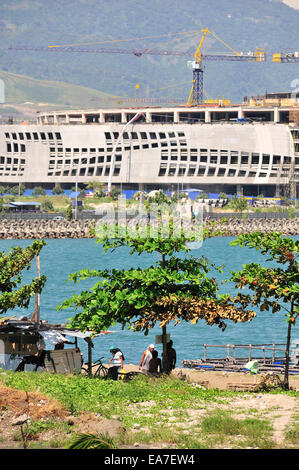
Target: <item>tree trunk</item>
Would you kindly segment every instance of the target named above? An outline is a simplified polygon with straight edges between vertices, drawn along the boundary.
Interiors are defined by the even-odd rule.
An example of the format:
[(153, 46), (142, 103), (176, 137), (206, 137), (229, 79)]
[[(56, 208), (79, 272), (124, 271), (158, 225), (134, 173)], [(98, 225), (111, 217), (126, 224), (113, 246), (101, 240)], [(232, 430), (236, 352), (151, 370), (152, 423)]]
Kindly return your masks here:
[[(290, 358), (289, 354), (290, 350), (291, 334), (291, 331), (292, 323), (288, 321), (287, 341), (286, 348), (286, 354), (285, 352), (286, 360), (285, 364), (284, 381), (284, 386), (287, 391), (289, 388), (289, 364)], [(291, 305), (291, 316), (293, 316), (293, 302)]]
[(167, 375), (170, 371), (170, 368), (168, 359), (167, 354), (167, 337), (166, 326), (163, 326), (162, 331), (162, 338), (163, 348), (162, 365), (162, 369), (163, 373), (167, 373)]
[[(162, 329), (162, 342), (163, 346), (162, 365), (162, 369), (163, 373), (170, 373), (170, 369), (167, 354), (167, 336), (166, 326), (163, 326)], [(162, 257), (162, 268), (165, 268), (165, 254), (163, 254)]]

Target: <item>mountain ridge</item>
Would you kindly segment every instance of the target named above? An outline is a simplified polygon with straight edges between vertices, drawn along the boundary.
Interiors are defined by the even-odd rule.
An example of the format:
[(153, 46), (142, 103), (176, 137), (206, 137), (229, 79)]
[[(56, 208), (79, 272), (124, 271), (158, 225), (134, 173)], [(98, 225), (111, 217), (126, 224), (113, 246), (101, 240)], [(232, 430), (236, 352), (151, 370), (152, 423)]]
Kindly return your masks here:
[[(244, 95), (261, 94), (267, 91), (288, 91), (298, 69), (296, 64), (271, 64), (271, 53), (286, 50), (299, 50), (297, 34), (299, 17), (299, 11), (281, 1), (259, 0), (221, 0), (221, 8), (218, 0), (188, 0), (183, 4), (178, 0), (125, 1), (112, 0), (108, 3), (102, 0), (54, 0), (50, 2), (30, 0), (17, 0), (5, 4), (0, 21), (1, 50), (0, 55), (0, 67), (3, 71), (32, 77), (38, 80), (46, 80), (84, 87), (111, 95), (135, 97), (182, 99), (187, 100), (192, 82), (192, 73), (187, 67), (187, 57), (161, 57), (148, 55), (140, 57), (127, 54), (112, 54), (8, 51), (9, 46), (21, 47), (25, 45), (36, 47), (43, 45), (110, 42), (102, 45), (127, 50), (145, 48), (168, 50), (188, 50), (192, 59), (201, 38), (201, 33), (192, 36), (176, 34), (182, 31), (199, 31), (207, 26), (234, 49), (240, 51), (254, 50), (256, 46), (264, 48), (268, 54), (268, 63), (210, 62), (204, 64), (204, 87), (207, 95), (213, 97), (223, 96), (239, 103)], [(228, 51), (209, 34), (204, 43), (204, 51), (210, 53)], [(132, 40), (147, 37), (152, 39)], [(169, 33), (173, 36), (161, 38)], [(140, 86), (137, 92), (136, 83)]]

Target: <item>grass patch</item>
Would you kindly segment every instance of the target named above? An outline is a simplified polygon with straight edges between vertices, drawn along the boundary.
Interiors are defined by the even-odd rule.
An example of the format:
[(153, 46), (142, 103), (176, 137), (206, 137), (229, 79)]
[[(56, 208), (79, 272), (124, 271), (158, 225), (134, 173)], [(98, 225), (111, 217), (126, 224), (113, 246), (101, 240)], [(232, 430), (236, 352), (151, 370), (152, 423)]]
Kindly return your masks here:
[(291, 444), (297, 447), (298, 447), (299, 443), (299, 416), (297, 413), (293, 418), (291, 423), (286, 431), (285, 436), (286, 441)]
[[(38, 390), (41, 394), (56, 400), (75, 416), (83, 412), (97, 413), (107, 418), (121, 420), (126, 432), (118, 437), (117, 445), (140, 443), (153, 445), (162, 443), (171, 448), (248, 448), (275, 448), (272, 438), (272, 427), (265, 417), (251, 415), (259, 413), (257, 409), (250, 408), (245, 418), (234, 416), (230, 408), (228, 412), (220, 409), (221, 404), (228, 408), (235, 398), (241, 398), (243, 393), (230, 390), (203, 389), (173, 377), (164, 377), (159, 380), (140, 375), (128, 383), (97, 378), (47, 373), (0, 371), (0, 382), (11, 388), (31, 392)], [(36, 422), (30, 424), (32, 436), (37, 435), (43, 440), (44, 433), (52, 434), (51, 447), (61, 447), (72, 434), (72, 429), (51, 428), (52, 423)], [(288, 431), (287, 438), (291, 442), (298, 440), (298, 426), (295, 421), (293, 425)], [(293, 395), (293, 392), (283, 392), (287, 394)], [(234, 413), (238, 413), (238, 406)], [(211, 408), (214, 412), (207, 412)], [(66, 426), (65, 422), (60, 426)]]
[(213, 443), (217, 442), (222, 444), (226, 440), (232, 441), (230, 440), (238, 437), (238, 447), (274, 448), (275, 446), (271, 439), (273, 429), (268, 420), (265, 420), (253, 418), (237, 419), (232, 416), (230, 411), (217, 410), (203, 419), (201, 423), (201, 430), (210, 440), (212, 435), (214, 436)]
[(70, 376), (58, 374), (26, 372), (15, 373), (10, 371), (0, 374), (0, 379), (6, 386), (32, 392), (38, 388), (40, 392), (57, 400), (69, 409), (72, 413), (81, 411), (100, 412), (108, 418), (116, 414), (120, 414), (125, 418), (128, 413), (128, 406), (144, 402), (152, 402), (159, 407), (164, 409), (168, 407), (176, 409), (187, 409), (197, 401), (204, 400), (204, 401), (221, 402), (225, 397), (234, 396), (236, 392), (223, 390), (211, 389), (206, 390), (195, 388), (188, 384), (177, 379), (168, 377), (154, 381), (144, 376), (138, 377), (127, 383), (98, 379), (90, 379), (80, 375), (76, 376)]

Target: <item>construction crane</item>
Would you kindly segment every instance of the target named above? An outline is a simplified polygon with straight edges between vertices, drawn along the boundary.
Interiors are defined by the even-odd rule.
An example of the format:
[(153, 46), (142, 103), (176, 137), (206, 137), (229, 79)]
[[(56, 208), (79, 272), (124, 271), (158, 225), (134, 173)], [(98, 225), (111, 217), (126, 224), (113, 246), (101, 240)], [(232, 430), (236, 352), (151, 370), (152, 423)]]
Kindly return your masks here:
[(278, 63), (276, 62), (283, 63), (290, 63), (299, 62), (299, 52), (297, 51), (293, 52), (286, 52), (274, 53), (272, 57), (272, 61)]
[(201, 53), (202, 47), (207, 34), (211, 34), (211, 35), (234, 53), (234, 55), (226, 56), (224, 60), (249, 61), (264, 62), (266, 59), (266, 54), (264, 50), (256, 48), (255, 52), (248, 52), (244, 54), (243, 52), (238, 52), (233, 49), (227, 44), (207, 28), (202, 30), (203, 34), (200, 43), (194, 55), (194, 61), (188, 62), (188, 66), (193, 69), (193, 84), (188, 100), (187, 104), (192, 105), (197, 105), (203, 102), (203, 60), (219, 60), (219, 55), (205, 55)]
[[(203, 34), (199, 45), (194, 56), (195, 61), (189, 61), (187, 65), (193, 69), (193, 83), (187, 104), (190, 105), (198, 105), (203, 103), (203, 61), (207, 60), (212, 61), (221, 61), (264, 62), (266, 58), (265, 50), (259, 49), (245, 53), (236, 51), (208, 29), (201, 30)], [(62, 46), (42, 46), (38, 47), (24, 46), (12, 46), (7, 49), (11, 50), (45, 52), (70, 52), (83, 53), (132, 54), (139, 58), (145, 55), (176, 56), (190, 56), (190, 52), (182, 51), (176, 51), (158, 50), (150, 48), (140, 49), (122, 49), (106, 47), (90, 48), (84, 48), (73, 45), (70, 46), (64, 45)], [(208, 33), (210, 34), (234, 53), (232, 54), (202, 54), (201, 49), (206, 36)]]

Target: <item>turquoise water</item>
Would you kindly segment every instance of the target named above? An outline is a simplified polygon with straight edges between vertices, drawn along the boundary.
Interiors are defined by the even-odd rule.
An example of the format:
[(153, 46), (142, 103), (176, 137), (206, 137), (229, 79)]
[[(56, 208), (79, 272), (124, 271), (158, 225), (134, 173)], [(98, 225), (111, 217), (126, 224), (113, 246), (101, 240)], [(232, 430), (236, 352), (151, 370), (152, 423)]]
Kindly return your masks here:
[[(84, 268), (91, 268), (95, 269), (141, 267), (149, 266), (158, 259), (158, 255), (130, 255), (128, 250), (125, 246), (113, 252), (103, 253), (101, 245), (97, 245), (93, 239), (51, 239), (45, 240), (47, 244), (42, 250), (40, 256), (41, 273), (47, 275), (47, 283), (41, 295), (41, 318), (54, 323), (63, 323), (75, 313), (70, 309), (57, 312), (56, 307), (65, 299), (93, 285), (94, 280), (87, 280), (75, 285), (71, 282), (67, 282), (68, 274)], [(233, 324), (228, 321), (226, 330), (222, 332), (217, 326), (207, 326), (203, 320), (196, 325), (182, 323), (176, 326), (170, 325), (167, 330), (171, 335), (177, 353), (179, 366), (182, 359), (197, 359), (203, 357), (203, 344), (246, 344), (285, 343), (286, 337), (287, 324), (283, 313), (260, 312), (252, 322), (246, 323)], [(233, 247), (229, 246), (234, 237), (214, 238), (205, 241), (200, 249), (192, 250), (191, 254), (198, 257), (205, 256), (213, 263), (225, 266), (223, 274), (213, 273), (214, 277), (221, 279), (228, 277), (230, 270), (236, 271), (242, 268), (243, 264), (254, 261), (265, 265), (265, 257), (252, 249)], [(126, 363), (138, 364), (143, 351), (150, 343), (155, 342), (155, 335), (160, 334), (161, 330), (157, 325), (146, 338), (143, 333), (121, 330), (120, 326), (110, 327), (116, 333), (94, 339), (93, 359), (103, 356), (105, 361), (110, 358), (109, 349), (110, 345), (114, 345), (122, 349)], [(0, 240), (0, 251), (8, 251), (10, 247), (18, 245), (23, 247), (31, 244), (31, 240)], [(23, 282), (37, 275), (37, 269), (34, 261), (30, 270), (24, 273)], [(34, 300), (32, 300), (28, 311), (20, 310), (14, 311), (18, 316), (22, 314), (30, 314), (34, 309)], [(84, 340), (79, 340), (79, 346), (87, 360), (87, 348)], [(213, 356), (226, 356), (226, 349), (214, 349)], [(225, 284), (222, 289), (223, 292), (234, 292), (233, 285)], [(292, 339), (299, 339), (298, 324), (293, 330)], [(161, 357), (161, 345), (157, 345), (157, 349)]]

